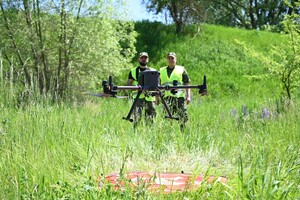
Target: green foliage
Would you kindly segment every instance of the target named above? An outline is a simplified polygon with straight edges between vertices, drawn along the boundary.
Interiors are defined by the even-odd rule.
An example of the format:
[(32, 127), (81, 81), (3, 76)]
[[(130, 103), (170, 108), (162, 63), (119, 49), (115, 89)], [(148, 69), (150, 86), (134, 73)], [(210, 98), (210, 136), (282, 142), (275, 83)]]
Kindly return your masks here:
[[(159, 22), (155, 22), (144, 21), (140, 22), (136, 22), (135, 25), (135, 30), (138, 34), (136, 41), (135, 47), (138, 52), (146, 51), (149, 54), (151, 63), (156, 63), (160, 58), (161, 54), (166, 53), (162, 51), (164, 50), (164, 48), (169, 44), (177, 41), (178, 35), (177, 37), (174, 33), (174, 29), (175, 29), (174, 25), (166, 25)], [(135, 57), (136, 61), (137, 57)]]
[(101, 81), (109, 75), (119, 76), (131, 67), (130, 63), (133, 57), (136, 53), (134, 45), (136, 34), (133, 29), (133, 23), (122, 21), (117, 21), (106, 19), (93, 18), (91, 19), (85, 19), (81, 22), (78, 39), (78, 52), (80, 52), (80, 56), (77, 61), (78, 62), (73, 63), (75, 69), (80, 70), (74, 74), (74, 79), (77, 83), (76, 86), (80, 86), (81, 89), (86, 88), (95, 89), (101, 85)]
[[(208, 16), (207, 22), (210, 23), (223, 25), (227, 26), (242, 27), (248, 29), (253, 29), (278, 31), (282, 28), (280, 24), (283, 20), (285, 15), (290, 14), (292, 10), (285, 2), (285, 0), (281, 0), (265, 1), (261, 0), (253, 1), (243, 0), (239, 1), (221, 0), (216, 0), (207, 8)], [(289, 1), (293, 3), (294, 5), (294, 1)]]
[(3, 63), (4, 81), (12, 81), (17, 85), (20, 93), (25, 93), (30, 90), (32, 94), (38, 93), (46, 96), (50, 96), (54, 99), (58, 98), (67, 97), (71, 98), (82, 89), (94, 89), (98, 88), (102, 79), (112, 74), (118, 76), (130, 67), (129, 64), (136, 52), (134, 46), (136, 33), (133, 29), (133, 23), (120, 20), (120, 18), (113, 18), (116, 11), (111, 7), (113, 2), (109, 1), (105, 2), (99, 1), (88, 3), (80, 1), (57, 1), (59, 2), (46, 1), (40, 4), (36, 4), (36, 2), (25, 1), (14, 4), (10, 1), (1, 1), (1, 31), (0, 36), (4, 39), (0, 41)]
[(205, 21), (205, 20), (207, 13), (207, 9), (210, 5), (210, 1), (204, 0), (198, 1), (200, 0), (175, 0), (171, 1), (159, 0), (143, 0), (144, 3), (146, 3), (148, 11), (156, 13), (156, 14), (165, 12), (168, 13), (168, 17), (173, 21), (176, 27), (176, 34), (179, 35), (183, 34), (185, 32), (185, 28), (188, 24), (195, 23), (199, 23)]
[(247, 53), (254, 57), (258, 59), (267, 67), (268, 71), (266, 74), (262, 74), (255, 77), (265, 78), (273, 76), (281, 83), (283, 90), (285, 94), (283, 96), (291, 99), (294, 92), (296, 97), (300, 85), (300, 81), (299, 77), (300, 73), (300, 51), (299, 49), (300, 43), (299, 24), (296, 23), (299, 19), (299, 15), (295, 15), (287, 16), (283, 23), (288, 37), (286, 40), (286, 42), (276, 46), (273, 46), (272, 50), (267, 54), (253, 50), (242, 44)]

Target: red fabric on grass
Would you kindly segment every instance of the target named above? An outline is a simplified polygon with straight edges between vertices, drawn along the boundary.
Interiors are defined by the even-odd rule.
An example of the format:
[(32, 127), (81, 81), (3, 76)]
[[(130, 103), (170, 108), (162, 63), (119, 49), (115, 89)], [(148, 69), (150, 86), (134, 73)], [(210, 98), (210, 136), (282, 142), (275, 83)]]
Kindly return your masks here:
[(212, 183), (219, 182), (224, 183), (228, 180), (224, 177), (217, 177), (213, 176), (205, 177), (202, 175), (197, 175), (182, 173), (166, 173), (134, 172), (129, 172), (124, 175), (124, 177), (120, 177), (119, 173), (110, 174), (104, 177), (99, 177), (99, 187), (103, 187), (107, 184), (111, 184), (117, 190), (124, 190), (124, 188), (129, 187), (135, 190), (139, 188), (143, 187), (147, 189), (147, 191), (160, 192), (166, 193), (179, 192), (196, 189), (200, 187), (201, 183), (205, 182)]

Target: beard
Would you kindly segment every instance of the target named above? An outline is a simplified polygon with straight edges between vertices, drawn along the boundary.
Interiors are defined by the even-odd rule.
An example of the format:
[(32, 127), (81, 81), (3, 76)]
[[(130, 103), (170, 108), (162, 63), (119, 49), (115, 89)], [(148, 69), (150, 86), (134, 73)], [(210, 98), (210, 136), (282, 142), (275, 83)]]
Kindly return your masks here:
[(147, 66), (148, 62), (139, 62), (141, 67), (142, 66), (144, 66), (142, 67)]

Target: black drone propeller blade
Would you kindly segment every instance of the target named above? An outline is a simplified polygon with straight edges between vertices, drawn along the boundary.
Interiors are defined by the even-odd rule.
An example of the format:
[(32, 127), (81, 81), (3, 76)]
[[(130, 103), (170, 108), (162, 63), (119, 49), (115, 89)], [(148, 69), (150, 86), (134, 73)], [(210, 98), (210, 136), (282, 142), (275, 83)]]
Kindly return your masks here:
[(83, 94), (99, 97), (113, 97), (113, 95), (105, 93), (91, 93), (87, 92)]
[(127, 96), (120, 96), (104, 93), (91, 93), (87, 92), (83, 94), (99, 97), (110, 97), (121, 98), (119, 99), (123, 98), (127, 98)]
[(128, 96), (120, 96), (114, 95), (113, 97), (121, 99), (126, 98), (128, 98)]

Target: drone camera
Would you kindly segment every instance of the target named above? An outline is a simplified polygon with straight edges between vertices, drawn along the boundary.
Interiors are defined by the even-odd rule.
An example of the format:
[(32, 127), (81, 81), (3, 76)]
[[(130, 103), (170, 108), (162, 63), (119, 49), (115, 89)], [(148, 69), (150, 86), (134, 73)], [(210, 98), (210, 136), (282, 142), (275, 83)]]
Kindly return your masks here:
[(150, 70), (145, 70), (147, 71), (140, 72), (138, 81), (139, 85), (143, 86), (145, 89), (149, 90), (153, 90), (157, 89), (157, 88), (160, 84), (160, 73), (158, 71)]

